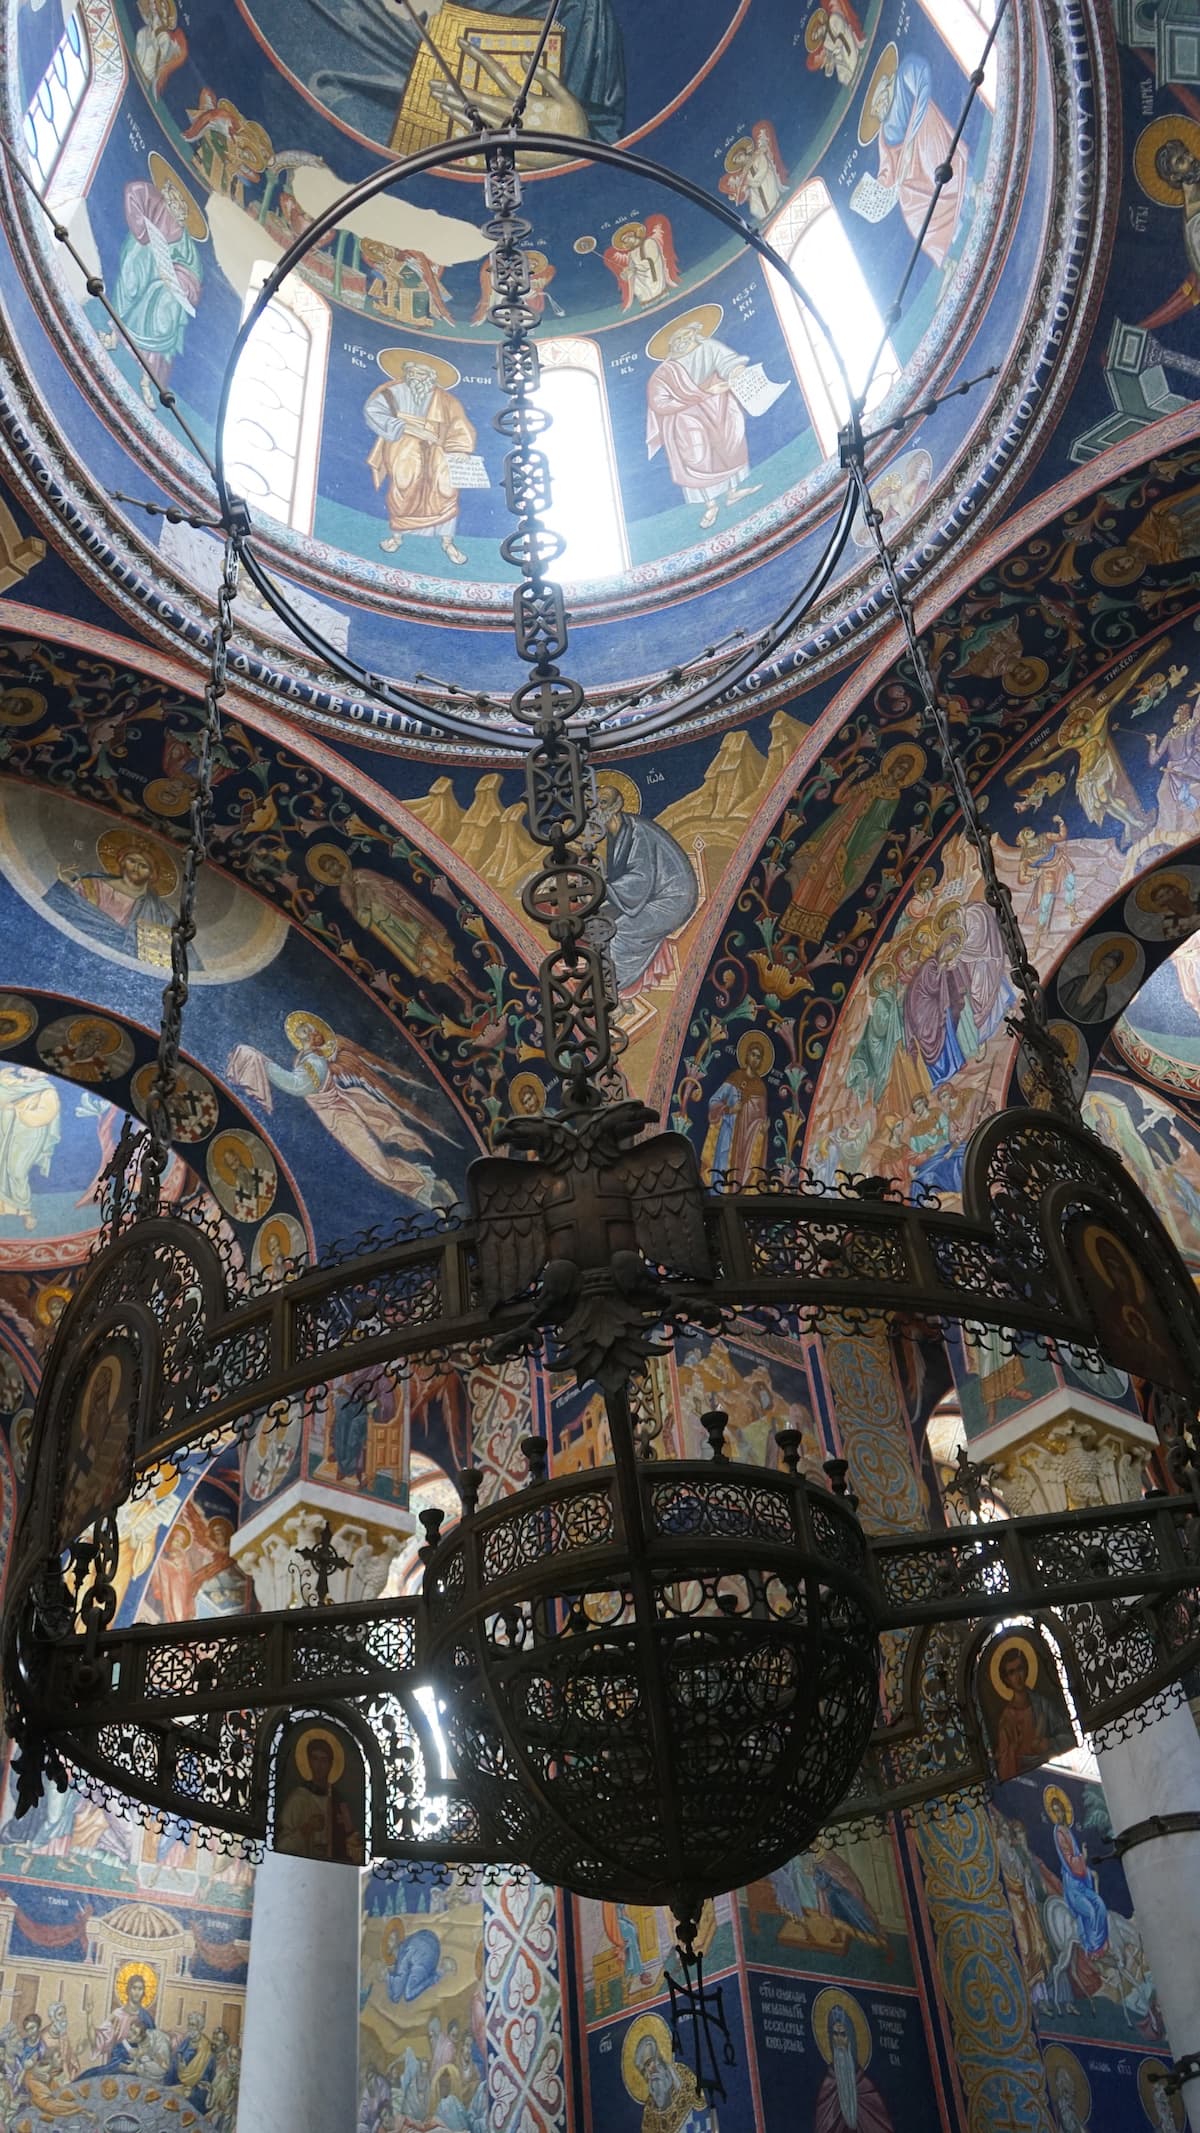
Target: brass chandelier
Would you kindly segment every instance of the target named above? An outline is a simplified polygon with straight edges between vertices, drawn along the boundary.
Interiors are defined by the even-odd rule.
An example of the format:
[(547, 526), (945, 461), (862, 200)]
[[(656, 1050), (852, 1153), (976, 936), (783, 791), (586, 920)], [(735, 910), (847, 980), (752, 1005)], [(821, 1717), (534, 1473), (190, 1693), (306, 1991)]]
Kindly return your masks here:
[[(671, 1906), (689, 1965), (703, 1899), (768, 1874), (836, 1821), (930, 1798), (989, 1776), (971, 1685), (979, 1647), (1002, 1619), (1051, 1623), (1085, 1731), (1139, 1708), (1200, 1657), (1200, 1311), (1187, 1269), (1135, 1181), (1085, 1128), (985, 825), (959, 760), (869, 488), (860, 394), (841, 442), (846, 490), (824, 561), (776, 627), (693, 682), (681, 668), (650, 711), (608, 725), (562, 668), (569, 627), (552, 534), (520, 157), (581, 155), (657, 178), (716, 213), (807, 302), (788, 264), (729, 207), (628, 152), (521, 131), (536, 55), (507, 129), (489, 133), (466, 108), (467, 137), (384, 169), (316, 222), (273, 272), (244, 325), (229, 369), (279, 285), (343, 213), (423, 167), (482, 159), (512, 535), (514, 646), (528, 673), (486, 735), (524, 759), (528, 828), (545, 856), (522, 901), (552, 939), (540, 973), (544, 1055), (561, 1080), (557, 1115), (509, 1121), (499, 1136), (514, 1152), (472, 1165), (469, 1210), (256, 1289), (201, 1224), (163, 1205), (195, 906), (240, 568), (321, 654), (425, 728), (480, 739), (469, 710), (355, 671), (296, 617), (257, 553), (248, 512), (213, 468), (227, 549), (148, 1132), (122, 1141), (98, 1251), (61, 1322), (44, 1371), (2, 1622), (8, 1724), (19, 1745), (20, 1809), (72, 1777), (230, 1843), (272, 1843), (279, 1744), (293, 1715), (317, 1711), (362, 1760), (374, 1859), (519, 1863), (580, 1894)], [(589, 758), (731, 693), (829, 580), (858, 509), (866, 519), (1005, 948), (1019, 1005), (1012, 1021), (1045, 1107), (1002, 1112), (978, 1127), (967, 1152), (961, 1214), (907, 1202), (882, 1178), (704, 1189), (693, 1150), (623, 1086)], [(461, 1519), (425, 1511), (422, 1596), (297, 1610), (114, 1628), (118, 1510), (174, 1460), (248, 1432), (350, 1375), (439, 1356), (465, 1367), (483, 1353), (538, 1356), (605, 1396), (612, 1460), (556, 1479), (545, 1440), (527, 1438), (528, 1486), (484, 1506), (479, 1468), (460, 1473)], [(797, 1433), (781, 1430), (773, 1468), (731, 1460), (720, 1413), (704, 1416), (710, 1459), (662, 1458), (646, 1418), (648, 1374), (663, 1342), (685, 1327), (755, 1326), (780, 1334), (901, 1322), (933, 1330), (952, 1323), (1117, 1364), (1143, 1386), (1173, 1488), (1126, 1506), (867, 1539), (839, 1459), (822, 1487), (801, 1473)], [(1156, 1304), (1136, 1325), (1098, 1300), (1087, 1248), (1101, 1234), (1141, 1267)], [(119, 1358), (129, 1403), (90, 1436), (84, 1392), (105, 1356)], [(697, 2072), (720, 2089), (710, 2051)]]

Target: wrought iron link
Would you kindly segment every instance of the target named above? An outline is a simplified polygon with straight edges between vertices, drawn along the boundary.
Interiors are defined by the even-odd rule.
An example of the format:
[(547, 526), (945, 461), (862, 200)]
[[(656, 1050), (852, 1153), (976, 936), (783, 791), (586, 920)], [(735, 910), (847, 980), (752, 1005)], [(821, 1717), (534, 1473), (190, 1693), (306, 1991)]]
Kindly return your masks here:
[(613, 1063), (624, 1041), (613, 1025), (616, 997), (602, 911), (607, 885), (586, 840), (595, 810), (594, 782), (587, 771), (586, 734), (571, 726), (584, 701), (582, 688), (558, 669), (568, 645), (569, 619), (562, 588), (545, 575), (565, 544), (542, 519), (552, 502), (550, 463), (536, 444), (551, 419), (533, 400), (542, 372), (530, 331), (536, 318), (527, 300), (531, 282), (527, 245), (533, 226), (521, 215), (522, 187), (512, 143), (492, 141), (485, 152), (493, 297), (488, 314), (501, 335), (496, 374), (507, 403), (493, 424), (511, 443), (504, 464), (504, 492), (517, 529), (501, 543), (502, 555), (522, 573), (513, 597), (514, 640), (518, 655), (533, 671), (509, 698), (512, 715), (537, 735), (526, 767), (526, 809), (531, 836), (550, 853), (548, 864), (523, 888), (522, 903), (529, 916), (549, 930), (555, 945), (539, 967), (545, 1056), (563, 1078), (566, 1109), (592, 1108), (613, 1092)]
[(142, 1146), (137, 1214), (143, 1218), (157, 1211), (173, 1132), (172, 1108), (178, 1080), (183, 1014), (189, 995), (189, 950), (196, 931), (195, 911), (198, 882), (211, 836), (213, 771), (220, 734), (220, 706), (227, 687), (228, 648), (233, 632), (233, 607), (239, 586), (241, 529), (231, 526), (227, 532), (212, 644), (210, 670), (205, 691), (186, 847), (183, 857), (179, 906), (170, 938), (171, 975), (163, 994), (156, 1072), (147, 1104), (147, 1134)]

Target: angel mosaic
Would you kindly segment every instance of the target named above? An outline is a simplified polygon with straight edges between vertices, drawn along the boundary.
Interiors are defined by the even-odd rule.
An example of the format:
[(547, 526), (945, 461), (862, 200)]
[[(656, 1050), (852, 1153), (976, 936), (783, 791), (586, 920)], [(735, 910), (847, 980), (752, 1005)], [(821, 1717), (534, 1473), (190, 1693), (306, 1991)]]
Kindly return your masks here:
[(272, 1089), (301, 1098), (338, 1145), (372, 1178), (428, 1208), (453, 1203), (454, 1195), (429, 1165), (434, 1140), (454, 1146), (453, 1138), (436, 1122), (426, 1103), (422, 1084), (386, 1060), (334, 1032), (324, 1018), (302, 1011), (288, 1015), (284, 1028), (295, 1055), (291, 1067), (282, 1066), (252, 1045), (237, 1045), (229, 1056), (228, 1074), (265, 1112), (273, 1109)]
[(735, 205), (746, 209), (756, 222), (764, 222), (774, 213), (782, 200), (788, 174), (780, 150), (774, 127), (766, 120), (760, 120), (752, 127), (751, 132), (735, 141), (726, 153), (719, 189)]
[(176, 0), (138, 0), (138, 13), (143, 26), (137, 33), (134, 46), (134, 64), (155, 100), (160, 98), (167, 80), (184, 62), (189, 51), (186, 33), (179, 26)]
[(604, 253), (604, 263), (617, 281), (621, 292), (621, 309), (627, 312), (636, 305), (647, 306), (659, 300), (678, 284), (680, 277), (670, 220), (663, 214), (652, 214), (643, 221), (630, 221), (618, 227)]
[(836, 78), (841, 87), (851, 87), (861, 67), (866, 45), (862, 24), (849, 0), (832, 0), (832, 5), (818, 7), (808, 18), (805, 28), (807, 66), (810, 71), (822, 71), (828, 79)]

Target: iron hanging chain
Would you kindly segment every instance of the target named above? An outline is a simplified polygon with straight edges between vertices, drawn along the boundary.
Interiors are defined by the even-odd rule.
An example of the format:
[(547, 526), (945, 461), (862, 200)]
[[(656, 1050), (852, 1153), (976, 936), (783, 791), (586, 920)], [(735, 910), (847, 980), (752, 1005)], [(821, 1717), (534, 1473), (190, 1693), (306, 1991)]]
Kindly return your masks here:
[(206, 857), (211, 837), (213, 772), (221, 733), (221, 703), (227, 687), (228, 652), (233, 630), (233, 607), (239, 586), (241, 530), (234, 525), (227, 529), (210, 664), (199, 731), (194, 790), (189, 814), (188, 839), (182, 860), (179, 908), (170, 935), (171, 976), (163, 992), (156, 1070), (146, 1110), (147, 1133), (142, 1145), (137, 1211), (139, 1219), (157, 1212), (173, 1131), (172, 1109), (178, 1082), (183, 1015), (189, 995), (189, 951), (196, 932), (196, 899), (200, 872)]
[(978, 859), (987, 903), (995, 915), (1004, 945), (1009, 974), (1021, 1004), (1007, 1021), (1046, 1092), (1052, 1109), (1078, 1123), (1080, 1104), (1063, 1047), (1050, 1028), (1044, 989), (1027, 947), (1009, 889), (997, 870), (993, 841), (952, 736), (948, 716), (933, 677), (894, 558), (883, 531), (882, 519), (868, 488), (859, 418), (855, 416), (843, 437), (842, 460), (850, 470), (895, 609), (899, 617), (922, 699), (922, 710), (933, 729), (970, 840)]
[(597, 919), (606, 895), (605, 877), (585, 839), (594, 811), (586, 732), (571, 723), (584, 704), (583, 687), (563, 674), (559, 664), (568, 646), (568, 620), (562, 588), (546, 572), (563, 552), (564, 541), (544, 523), (551, 498), (550, 467), (537, 442), (551, 419), (535, 400), (542, 373), (531, 331), (537, 317), (528, 300), (532, 280), (526, 246), (533, 228), (520, 212), (523, 196), (514, 143), (492, 140), (485, 151), (492, 298), (488, 314), (501, 333), (496, 372), (507, 403), (493, 423), (510, 442), (504, 465), (504, 497), (517, 525), (501, 544), (501, 555), (521, 573), (512, 601), (515, 650), (532, 671), (509, 699), (513, 717), (534, 730), (536, 745), (526, 758), (526, 806), (530, 835), (549, 852), (547, 862), (521, 892), (525, 912), (549, 931), (554, 945), (539, 969), (545, 1053), (563, 1079), (567, 1110), (591, 1109), (601, 1102), (622, 1040), (611, 1022), (616, 1006), (610, 963), (598, 936)]

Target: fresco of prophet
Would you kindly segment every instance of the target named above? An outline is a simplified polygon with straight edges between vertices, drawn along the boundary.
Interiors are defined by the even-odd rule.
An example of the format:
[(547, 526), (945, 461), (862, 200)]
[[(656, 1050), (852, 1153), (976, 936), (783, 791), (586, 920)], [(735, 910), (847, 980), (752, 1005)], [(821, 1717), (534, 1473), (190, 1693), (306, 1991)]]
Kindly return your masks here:
[[(881, 55), (865, 95), (858, 136), (863, 146), (878, 138), (878, 176), (865, 175), (855, 187), (849, 203), (852, 210), (875, 223), (897, 204), (909, 233), (920, 240), (922, 249), (938, 268), (944, 266), (963, 204), (967, 174), (967, 152), (961, 140), (954, 148), (951, 126), (932, 98), (932, 74), (927, 59), (913, 52), (900, 59), (895, 44), (889, 44)], [(935, 201), (937, 170), (947, 164), (952, 174)]]
[(390, 381), (374, 390), (366, 404), (363, 418), (376, 437), (367, 461), (377, 489), (386, 485), (386, 506), (390, 531), (379, 541), (384, 553), (398, 552), (405, 535), (438, 538), (449, 561), (461, 565), (467, 558), (455, 541), (460, 501), (450, 454), (471, 454), (477, 435), (461, 403), (448, 388), (459, 381), (459, 372), (441, 357), (387, 349), (378, 358)]
[(621, 309), (626, 312), (635, 304), (646, 306), (656, 302), (677, 285), (680, 278), (670, 221), (663, 214), (652, 214), (643, 221), (628, 222), (618, 228), (603, 255), (605, 265), (617, 280), (621, 293)]
[(640, 795), (631, 780), (611, 772), (599, 779), (598, 810), (604, 836), (608, 890), (606, 913), (614, 925), (609, 947), (619, 992), (625, 997), (655, 984), (672, 983), (678, 972), (668, 948), (669, 939), (695, 914), (700, 894), (692, 862), (666, 829), (640, 816)]
[[(128, 232), (121, 251), (111, 298), (113, 308), (142, 357), (151, 376), (141, 375), (141, 393), (152, 410), (159, 404), (152, 380), (161, 388), (167, 384), (175, 358), (182, 352), (189, 321), (195, 317), (202, 287), (200, 245), (208, 239), (208, 222), (180, 179), (163, 157), (153, 151), (149, 157), (150, 180), (136, 180), (125, 187), (124, 209)], [(116, 348), (119, 337), (114, 327), (101, 333), (103, 345)]]
[(423, 1085), (390, 1063), (334, 1032), (328, 1023), (314, 1014), (298, 1012), (288, 1015), (284, 1028), (296, 1055), (292, 1067), (282, 1067), (252, 1045), (236, 1045), (228, 1061), (229, 1077), (269, 1113), (273, 1109), (272, 1089), (301, 1098), (338, 1145), (371, 1176), (384, 1185), (429, 1208), (452, 1203), (455, 1196), (421, 1157), (432, 1155), (430, 1136), (453, 1145), (453, 1138), (438, 1125), (425, 1105)]
[(748, 483), (749, 465), (745, 413), (735, 389), (735, 378), (749, 369), (748, 360), (715, 337), (722, 307), (706, 304), (676, 320), (653, 336), (646, 352), (659, 360), (647, 383), (647, 449), (650, 460), (663, 449), (672, 479), (682, 491), (686, 503), (704, 506), (699, 524), (702, 531), (715, 524), (721, 504), (733, 505), (757, 493), (760, 485)]

